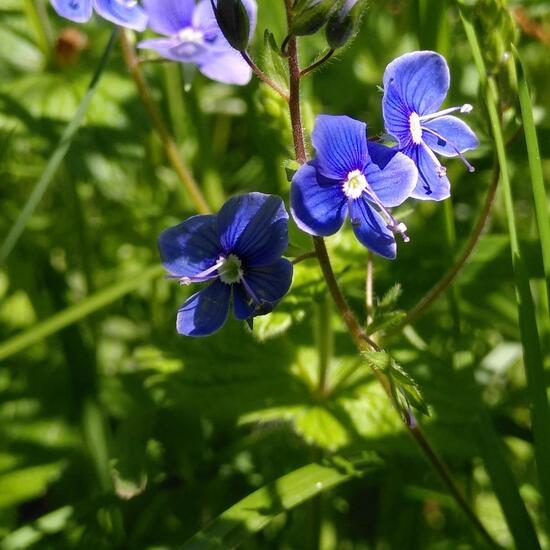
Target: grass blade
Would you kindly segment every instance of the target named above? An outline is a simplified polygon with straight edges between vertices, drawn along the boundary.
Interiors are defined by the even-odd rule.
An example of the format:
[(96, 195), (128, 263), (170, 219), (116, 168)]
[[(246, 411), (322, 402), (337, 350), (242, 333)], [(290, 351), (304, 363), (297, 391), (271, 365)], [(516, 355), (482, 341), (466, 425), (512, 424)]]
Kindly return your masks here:
[[(542, 255), (547, 296), (546, 305), (550, 302), (550, 217), (548, 211), (548, 201), (545, 188), (539, 145), (533, 114), (533, 108), (524, 66), (521, 58), (517, 50), (513, 48), (517, 63), (518, 73), (518, 92), (529, 162), (533, 195)], [(550, 313), (547, 308), (545, 312), (546, 321), (550, 323)]]
[(162, 275), (164, 268), (159, 264), (142, 271), (138, 276), (128, 277), (124, 280), (94, 294), (81, 302), (62, 311), (20, 334), (0, 343), (0, 361), (20, 352), (93, 313), (98, 310), (103, 308), (142, 285)]
[(41, 200), (69, 149), (76, 134), (83, 120), (109, 58), (117, 35), (117, 29), (115, 28), (103, 53), (98, 66), (91, 80), (87, 90), (73, 118), (64, 130), (58, 145), (51, 157), (42, 175), (36, 184), (24, 207), (0, 248), (0, 266), (3, 264), (17, 243), (27, 224)]
[(480, 46), (474, 26), (465, 12), (461, 9), (462, 22), (478, 69), (487, 108), (501, 172), (501, 186), (508, 225), (518, 308), (520, 331), (523, 349), (523, 356), (527, 382), (527, 390), (530, 404), (531, 420), (534, 436), (534, 446), (540, 490), (544, 500), (547, 519), (550, 524), (550, 451), (550, 409), (547, 397), (543, 361), (537, 323), (536, 312), (525, 262), (519, 245), (512, 192), (502, 128), (498, 107), (498, 90), (493, 77), (488, 77)]
[(224, 512), (205, 528), (196, 534), (184, 544), (181, 550), (218, 550), (235, 548), (251, 536), (266, 527), (277, 515), (296, 507), (309, 499), (348, 480), (357, 474), (351, 465), (344, 468), (339, 468), (312, 463), (288, 474), (252, 493)]

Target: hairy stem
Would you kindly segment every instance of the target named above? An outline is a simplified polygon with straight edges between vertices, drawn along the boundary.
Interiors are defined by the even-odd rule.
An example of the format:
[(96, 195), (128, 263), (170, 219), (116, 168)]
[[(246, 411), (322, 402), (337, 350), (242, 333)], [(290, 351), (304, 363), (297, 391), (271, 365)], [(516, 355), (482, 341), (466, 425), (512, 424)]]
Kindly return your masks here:
[(189, 169), (182, 160), (175, 142), (163, 121), (160, 113), (150, 92), (142, 72), (139, 61), (128, 39), (127, 31), (121, 31), (120, 37), (121, 47), (124, 59), (134, 81), (139, 95), (154, 129), (162, 143), (166, 154), (169, 161), (185, 188), (198, 213), (203, 214), (210, 214), (210, 208), (203, 194)]
[[(429, 443), (418, 424), (411, 414), (406, 418), (400, 415), (407, 429), (422, 450), (425, 456), (444, 485), (484, 540), (488, 547), (499, 548), (484, 527), (455, 483), (449, 470), (443, 461)], [(320, 237), (313, 237), (315, 248), (320, 266), (331, 296), (356, 346), (360, 352), (371, 351), (381, 351), (380, 347), (368, 337), (349, 306), (337, 282), (330, 260), (324, 239)], [(290, 98), (289, 107), (296, 160), (301, 164), (305, 163), (307, 158), (301, 114), (300, 93), (300, 82), (301, 74), (298, 57), (296, 38), (292, 37), (288, 42), (287, 48), (290, 77)], [(400, 411), (393, 397), (390, 383), (386, 375), (382, 371), (370, 364), (374, 375), (380, 383), (394, 407)], [(285, 0), (287, 11), (287, 18), (290, 29), (291, 16), (290, 9), (292, 4), (291, 0)]]
[(316, 70), (320, 67), (326, 62), (334, 55), (335, 51), (334, 49), (330, 49), (325, 55), (318, 60), (313, 63), (309, 66), (302, 70), (300, 74), (302, 78), (310, 74)]
[(282, 88), (276, 83), (265, 73), (259, 68), (246, 51), (244, 50), (240, 52), (243, 58), (250, 67), (256, 76), (263, 82), (270, 87), (284, 99), (288, 104), (289, 98), (288, 92)]

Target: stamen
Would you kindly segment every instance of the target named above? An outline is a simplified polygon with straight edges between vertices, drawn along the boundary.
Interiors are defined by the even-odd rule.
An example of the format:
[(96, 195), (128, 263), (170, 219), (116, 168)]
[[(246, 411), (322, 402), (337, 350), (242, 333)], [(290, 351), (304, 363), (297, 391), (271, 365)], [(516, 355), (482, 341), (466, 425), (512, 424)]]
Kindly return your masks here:
[(463, 105), (449, 108), (433, 113), (419, 117), (420, 122), (424, 122), (436, 119), (458, 111), (461, 113), (465, 114), (469, 113), (473, 110), (473, 106), (470, 104), (465, 104)]
[(247, 282), (245, 278), (243, 277), (240, 281), (243, 285), (247, 294), (252, 302), (254, 303), (256, 309), (257, 308), (263, 303), (259, 298), (258, 298), (253, 290)]
[(397, 222), (393, 224), (388, 224), (387, 226), (394, 234), (395, 235), (400, 235), (405, 243), (406, 243), (410, 242), (410, 238), (407, 233), (407, 226), (402, 222)]
[(445, 144), (447, 144), (454, 150), (457, 155), (463, 162), (471, 173), (475, 171), (475, 167), (469, 163), (463, 154), (455, 143), (445, 138), (440, 134), (431, 129), (426, 127), (422, 127), (423, 130), (431, 134), (437, 138)]
[(412, 112), (409, 119), (410, 130), (413, 143), (418, 145), (422, 140), (422, 129), (420, 121), (421, 120), (419, 116), (416, 112)]
[(203, 282), (213, 278), (215, 278), (219, 275), (213, 277), (210, 275), (223, 266), (226, 261), (225, 257), (220, 257), (216, 263), (212, 266), (196, 275), (188, 277), (189, 276), (182, 277), (179, 279), (180, 285), (185, 286), (195, 283)]

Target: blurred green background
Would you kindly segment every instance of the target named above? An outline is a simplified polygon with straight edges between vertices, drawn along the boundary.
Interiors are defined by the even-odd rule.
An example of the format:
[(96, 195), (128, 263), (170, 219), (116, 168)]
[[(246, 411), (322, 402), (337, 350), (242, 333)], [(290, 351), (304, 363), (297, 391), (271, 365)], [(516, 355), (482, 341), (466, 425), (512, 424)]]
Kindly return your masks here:
[[(334, 313), (328, 392), (319, 396), (318, 318), (330, 308), (318, 264), (311, 260), (297, 265), (292, 291), (273, 314), (257, 320), (253, 333), (233, 319), (212, 338), (193, 340), (175, 334), (175, 313), (190, 291), (164, 279), (155, 242), (160, 231), (196, 213), (150, 124), (116, 42), (77, 136), (15, 247), (0, 269), (0, 548), (177, 548), (227, 508), (269, 483), (316, 460), (342, 474), (338, 486), (286, 512), (274, 485), (260, 498), (267, 527), (256, 533), (238, 518), (228, 529), (238, 538), (207, 537), (192, 548), (231, 548), (237, 542), (250, 549), (464, 549), (484, 546), (406, 432)], [(389, 325), (382, 326), (378, 337), (422, 389), (431, 414), (422, 420), (430, 441), (447, 462), (460, 488), (494, 539), (508, 549), (531, 539), (515, 495), (518, 489), (543, 547), (550, 547), (542, 497), (537, 480), (506, 219), (501, 196), (498, 192), (485, 233), (455, 284), (411, 327), (393, 334)], [(469, 156), (477, 171), (471, 175), (457, 159), (447, 163), (454, 194), (448, 203), (406, 203), (399, 211), (409, 228), (411, 243), (399, 246), (397, 261), (374, 260), (374, 288), (383, 322), (413, 306), (449, 268), (475, 225), (493, 175), (494, 149), (478, 76), (455, 1), (371, 0), (358, 38), (304, 83), (304, 119), (309, 133), (316, 113), (344, 114), (367, 121), (370, 137), (383, 134), (380, 86), (385, 65), (399, 54), (421, 48), (437, 49), (448, 57), (452, 80), (447, 106), (470, 102), (475, 109), (468, 119), (483, 144)], [(76, 111), (113, 29), (100, 18), (78, 27), (58, 17), (44, 0), (1, 0), (0, 17), (0, 240), (7, 236)], [(183, 74), (177, 64), (143, 64), (144, 73), (181, 153), (214, 210), (235, 193), (258, 191), (289, 197), (284, 163), (293, 156), (286, 106), (258, 81), (236, 88)], [(550, 368), (543, 271), (514, 75), (502, 57), (511, 41), (517, 43), (530, 77), (545, 177), (550, 171), (550, 1), (471, 0), (464, 3), (478, 30), (488, 70), (497, 75), (520, 240), (539, 314), (546, 368)], [(327, 240), (339, 280), (354, 311), (364, 322), (366, 253), (347, 230)], [(264, 65), (263, 29), (269, 28), (281, 42), (285, 33), (282, 1), (258, 0), (260, 17), (252, 54)], [(302, 60), (313, 60), (325, 46), (322, 33), (302, 40)], [(311, 242), (292, 227), (290, 255), (311, 250)], [(281, 489), (300, 493), (299, 475)], [(515, 537), (502, 509), (518, 519)]]

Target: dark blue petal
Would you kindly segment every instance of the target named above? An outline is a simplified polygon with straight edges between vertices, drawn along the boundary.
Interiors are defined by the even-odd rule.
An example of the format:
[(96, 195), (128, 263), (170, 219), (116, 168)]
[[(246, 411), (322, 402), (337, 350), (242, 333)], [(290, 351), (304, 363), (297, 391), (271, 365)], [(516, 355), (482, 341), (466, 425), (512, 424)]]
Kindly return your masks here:
[(400, 148), (404, 148), (412, 141), (412, 137), (410, 127), (410, 116), (413, 112), (407, 105), (401, 95), (396, 85), (390, 84), (385, 87), (382, 103), (383, 115), (386, 131), (398, 141)]
[(149, 19), (149, 25), (155, 32), (169, 36), (175, 36), (180, 31), (192, 24), (193, 13), (195, 9), (195, 0), (143, 0), (143, 5)]
[[(479, 142), (476, 136), (466, 123), (454, 116), (444, 116), (439, 118), (423, 123), (424, 127), (434, 132), (439, 135), (437, 136), (428, 131), (423, 131), (422, 139), (431, 149), (437, 153), (445, 156), (452, 157), (458, 155), (457, 150), (462, 153), (468, 150), (474, 149), (479, 146)], [(438, 136), (442, 136), (443, 140)]]
[(366, 247), (375, 253), (389, 259), (394, 259), (396, 256), (396, 246), (395, 237), (380, 214), (373, 209), (363, 198), (361, 198), (352, 202), (350, 215), (352, 220), (352, 228), (358, 240)]
[(212, 215), (201, 215), (191, 217), (184, 222), (166, 230), (159, 236), (158, 244), (162, 262), (164, 266), (170, 274), (176, 277), (191, 277), (204, 271), (215, 264), (222, 252), (216, 229), (216, 217)]
[(418, 145), (412, 145), (402, 151), (413, 160), (417, 167), (419, 175), (417, 185), (411, 194), (411, 197), (421, 200), (433, 200), (438, 201), (446, 199), (450, 196), (450, 182), (445, 174), (445, 170), (441, 165), (431, 150), (423, 142)]
[(397, 93), (401, 98), (404, 104), (411, 110), (422, 116), (437, 111), (445, 98), (449, 88), (450, 81), (449, 70), (445, 59), (440, 55), (431, 51), (417, 51), (400, 56), (388, 65), (384, 74), (384, 86), (385, 92), (394, 86)]
[(248, 266), (259, 266), (271, 264), (281, 256), (288, 246), (288, 216), (281, 198), (276, 196), (264, 194), (255, 192), (235, 197), (226, 202), (217, 216), (217, 228), (222, 246), (227, 254), (234, 253)]
[(198, 64), (200, 72), (210, 79), (227, 84), (244, 85), (250, 81), (252, 76), (252, 72), (249, 66), (244, 60), (240, 53), (227, 44), (224, 50), (217, 49), (205, 55), (199, 60)]
[(292, 283), (293, 269), (293, 264), (286, 259), (282, 258), (268, 266), (258, 267), (251, 269), (247, 269), (243, 277), (248, 285), (254, 293), (256, 298), (261, 302), (273, 303), (279, 301), (288, 291)]
[(311, 164), (305, 164), (297, 171), (292, 180), (290, 200), (291, 204), (291, 213), (299, 228), (312, 235), (325, 236), (334, 234), (342, 227), (347, 211), (347, 200), (342, 188), (342, 184), (337, 181), (328, 181), (319, 175), (315, 166)]
[(241, 321), (253, 317), (255, 306), (253, 301), (247, 294), (242, 284), (234, 284), (233, 287), (234, 312), (235, 318)]
[(51, 0), (51, 3), (56, 12), (61, 16), (74, 22), (81, 23), (88, 21), (91, 17), (93, 9), (92, 0)]
[(206, 288), (191, 296), (178, 311), (177, 320), (177, 329), (178, 333), (188, 336), (207, 336), (212, 334), (221, 328), (228, 318), (231, 287), (218, 280)]
[(147, 26), (148, 19), (144, 10), (136, 3), (132, 0), (128, 1), (124, 0), (94, 0), (95, 9), (100, 16), (118, 25), (138, 31), (143, 31)]
[(316, 119), (315, 125), (312, 135), (312, 142), (316, 152), (315, 162), (321, 174), (328, 178), (345, 182), (349, 173), (355, 170), (362, 170), (368, 159), (366, 131), (366, 124), (345, 116), (320, 115)]
[(385, 207), (394, 207), (400, 205), (410, 196), (418, 181), (418, 171), (412, 159), (392, 148), (370, 141), (368, 145), (371, 159), (364, 171), (367, 181), (379, 199)]

